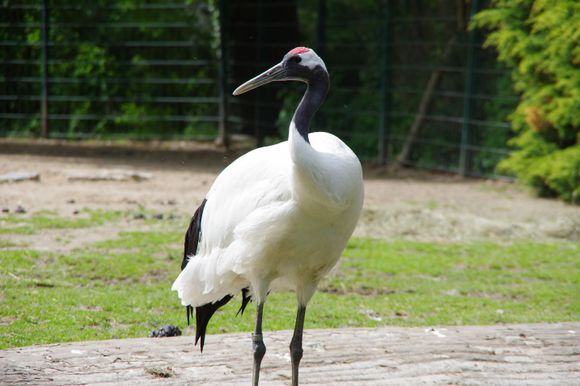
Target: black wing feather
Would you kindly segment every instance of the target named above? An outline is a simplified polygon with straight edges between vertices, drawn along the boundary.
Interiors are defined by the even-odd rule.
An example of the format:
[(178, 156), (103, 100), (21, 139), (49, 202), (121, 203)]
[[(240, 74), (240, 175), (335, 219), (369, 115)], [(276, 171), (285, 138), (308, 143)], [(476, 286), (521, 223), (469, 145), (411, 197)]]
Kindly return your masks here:
[[(197, 254), (199, 242), (202, 234), (201, 223), (204, 209), (207, 199), (204, 199), (202, 203), (193, 216), (188, 229), (185, 234), (184, 253), (181, 269), (182, 270), (186, 267), (189, 261), (189, 257)], [(200, 341), (200, 350), (203, 351), (206, 330), (209, 322), (215, 311), (227, 303), (232, 297), (230, 294), (218, 301), (213, 303), (209, 303), (195, 308), (196, 320), (196, 334), (195, 345)], [(193, 307), (189, 304), (186, 308), (187, 323), (190, 324), (190, 317), (193, 317)]]
[(200, 340), (200, 351), (203, 352), (206, 330), (208, 324), (215, 311), (227, 303), (231, 300), (233, 296), (227, 295), (218, 301), (213, 303), (208, 303), (199, 307), (195, 307), (196, 319), (196, 331), (195, 346)]
[(251, 296), (250, 293), (249, 288), (243, 288), (242, 291), (242, 303), (236, 315), (240, 314), (241, 312), (242, 316), (248, 304), (251, 300)]
[[(181, 266), (181, 271), (185, 268), (189, 261), (189, 257), (198, 253), (198, 245), (202, 235), (201, 222), (203, 213), (207, 199), (204, 199), (202, 203), (193, 216), (185, 236), (183, 260)], [(218, 309), (223, 306), (231, 300), (233, 296), (227, 295), (218, 301), (200, 306), (195, 308), (196, 324), (196, 333), (195, 344), (200, 343), (200, 350), (203, 351), (207, 326), (211, 318)], [(242, 304), (237, 314), (243, 314), (251, 299), (250, 291), (247, 287), (242, 290)], [(190, 318), (192, 318), (194, 313), (194, 308), (189, 304), (186, 308), (187, 323), (190, 324)]]
[(201, 205), (196, 211), (191, 219), (190, 224), (186, 232), (185, 236), (184, 249), (184, 253), (183, 260), (181, 266), (181, 271), (186, 267), (189, 260), (189, 256), (197, 254), (198, 245), (201, 235), (201, 221), (204, 209), (207, 199), (204, 199)]
[[(189, 256), (196, 254), (201, 233), (201, 220), (204, 208), (207, 200), (205, 198), (201, 205), (196, 211), (191, 219), (190, 224), (187, 230), (185, 235), (184, 250), (183, 261), (182, 259), (181, 270), (182, 270), (186, 267), (189, 260)], [(190, 323), (190, 316), (193, 317), (193, 307), (189, 305), (186, 308), (187, 325), (191, 324)]]

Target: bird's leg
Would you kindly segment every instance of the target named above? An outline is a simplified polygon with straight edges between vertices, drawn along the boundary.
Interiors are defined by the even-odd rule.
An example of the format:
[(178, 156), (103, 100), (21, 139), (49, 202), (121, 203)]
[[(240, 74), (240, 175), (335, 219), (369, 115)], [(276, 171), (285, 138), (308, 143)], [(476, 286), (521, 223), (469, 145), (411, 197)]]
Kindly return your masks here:
[(298, 386), (299, 366), (300, 361), (303, 355), (302, 341), (303, 339), (303, 331), (306, 307), (307, 306), (299, 305), (296, 319), (294, 333), (290, 345), (290, 353), (292, 365), (292, 386)]
[(256, 322), (255, 326), (255, 330), (252, 336), (254, 361), (253, 364), (253, 373), (252, 382), (253, 386), (258, 386), (259, 380), (261, 361), (264, 356), (266, 351), (266, 347), (263, 341), (262, 330), (262, 319), (264, 302), (260, 302), (257, 306)]

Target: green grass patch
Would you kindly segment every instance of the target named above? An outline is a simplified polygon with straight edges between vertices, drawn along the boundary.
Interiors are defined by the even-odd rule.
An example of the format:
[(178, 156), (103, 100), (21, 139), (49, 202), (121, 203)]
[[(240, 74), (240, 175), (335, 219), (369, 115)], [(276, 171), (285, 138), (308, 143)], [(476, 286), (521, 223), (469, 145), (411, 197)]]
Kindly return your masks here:
[(15, 242), (11, 240), (1, 239), (0, 240), (0, 249), (7, 248), (20, 248), (25, 247), (28, 245), (26, 243), (22, 242)]
[[(399, 241), (391, 243), (367, 239), (352, 239), (348, 245), (337, 272), (321, 284), (307, 311), (307, 328), (371, 327), (389, 326), (462, 325), (575, 321), (580, 320), (580, 302), (577, 295), (580, 291), (580, 245), (576, 243), (519, 243), (504, 245), (482, 242), (463, 244), (441, 244)], [(265, 329), (292, 329), (295, 315), (295, 299), (293, 294), (271, 294), (265, 307)], [(251, 330), (253, 322), (253, 310), (243, 317), (241, 322), (232, 317), (237, 305), (226, 306), (224, 312), (219, 313), (208, 330), (213, 333), (243, 330)]]
[[(484, 242), (444, 244), (399, 241), (391, 243), (367, 239), (352, 239), (335, 274), (322, 282), (307, 311), (306, 328), (450, 325), (571, 321), (580, 319), (580, 275), (579, 244), (570, 242), (550, 243), (523, 242), (504, 245)], [(0, 348), (58, 342), (146, 336), (153, 329), (169, 323), (185, 328), (185, 311), (170, 287), (179, 270), (183, 232), (177, 230), (177, 222), (166, 222), (159, 230), (143, 232), (123, 232), (116, 238), (65, 254), (56, 254), (23, 249), (2, 250), (0, 261)], [(264, 329), (292, 329), (297, 305), (293, 292), (270, 295), (265, 308)], [(244, 315), (235, 317), (240, 300), (238, 296), (215, 315), (207, 333), (250, 331), (253, 327), (255, 307), (251, 304)]]
[(63, 217), (49, 211), (43, 211), (37, 212), (31, 215), (15, 214), (11, 214), (0, 217), (0, 234), (18, 234), (31, 235), (49, 229), (64, 229), (85, 228), (97, 226), (120, 219), (127, 216), (127, 213), (120, 211), (116, 211), (94, 210), (84, 209), (76, 217)]

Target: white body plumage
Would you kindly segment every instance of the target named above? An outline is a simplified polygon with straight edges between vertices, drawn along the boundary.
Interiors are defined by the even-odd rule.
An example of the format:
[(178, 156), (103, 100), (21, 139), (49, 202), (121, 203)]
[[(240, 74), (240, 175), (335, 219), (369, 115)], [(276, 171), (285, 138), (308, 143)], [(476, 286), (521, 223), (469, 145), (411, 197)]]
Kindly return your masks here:
[(207, 202), (201, 224), (202, 233), (198, 253), (189, 262), (174, 283), (172, 289), (177, 291), (183, 305), (197, 306), (217, 301), (227, 295), (235, 294), (248, 286), (259, 304), (270, 290), (295, 289), (300, 304), (306, 305), (312, 296), (320, 280), (337, 262), (359, 218), (363, 202), (362, 170), (358, 158), (339, 138), (327, 133), (310, 133), (310, 145), (298, 133), (292, 123), (288, 141), (254, 150), (236, 160), (217, 177), (207, 196)]

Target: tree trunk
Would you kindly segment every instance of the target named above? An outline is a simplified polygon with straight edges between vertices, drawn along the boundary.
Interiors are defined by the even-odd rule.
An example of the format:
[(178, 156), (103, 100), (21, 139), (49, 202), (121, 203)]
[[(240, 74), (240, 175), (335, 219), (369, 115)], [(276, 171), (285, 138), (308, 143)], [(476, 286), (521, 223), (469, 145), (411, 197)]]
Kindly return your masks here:
[[(440, 66), (432, 72), (418, 107), (414, 122), (409, 130), (406, 140), (401, 151), (397, 157), (397, 163), (402, 166), (408, 163), (412, 148), (423, 123), (431, 101), (433, 96), (433, 93), (443, 74), (443, 70)], [(453, 46), (456, 40), (455, 35), (447, 42), (441, 61), (441, 65), (444, 65), (449, 59), (451, 55)]]

